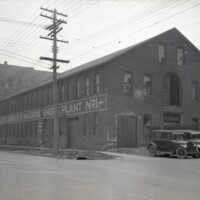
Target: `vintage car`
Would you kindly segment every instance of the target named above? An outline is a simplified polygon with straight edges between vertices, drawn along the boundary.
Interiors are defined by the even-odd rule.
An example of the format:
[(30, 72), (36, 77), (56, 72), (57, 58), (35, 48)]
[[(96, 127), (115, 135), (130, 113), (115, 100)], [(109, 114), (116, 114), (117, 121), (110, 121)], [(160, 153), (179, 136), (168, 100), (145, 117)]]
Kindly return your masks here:
[(200, 132), (187, 130), (155, 130), (153, 131), (152, 132), (152, 138), (150, 143), (147, 148), (151, 156), (155, 156), (159, 154), (168, 155), (174, 155), (178, 157), (179, 158), (186, 158), (187, 156), (191, 156), (197, 159), (200, 155)]
[(195, 144), (200, 145), (200, 131), (190, 130), (176, 130), (175, 132), (183, 134), (185, 139), (186, 139), (194, 143)]

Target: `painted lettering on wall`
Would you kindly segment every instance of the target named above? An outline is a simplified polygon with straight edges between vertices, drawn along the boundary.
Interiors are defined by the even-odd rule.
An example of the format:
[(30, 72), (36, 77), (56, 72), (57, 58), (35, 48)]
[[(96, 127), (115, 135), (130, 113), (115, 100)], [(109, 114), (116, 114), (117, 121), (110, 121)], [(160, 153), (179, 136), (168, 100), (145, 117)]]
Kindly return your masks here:
[[(85, 113), (89, 112), (102, 111), (107, 109), (107, 94), (97, 96), (83, 99), (76, 101), (69, 102), (59, 105), (59, 116), (63, 116), (72, 114)], [(0, 124), (14, 123), (23, 121), (34, 120), (45, 118), (52, 118), (54, 113), (54, 111), (53, 107), (48, 107), (46, 108), (38, 109), (24, 112), (11, 115), (5, 116), (0, 117)]]

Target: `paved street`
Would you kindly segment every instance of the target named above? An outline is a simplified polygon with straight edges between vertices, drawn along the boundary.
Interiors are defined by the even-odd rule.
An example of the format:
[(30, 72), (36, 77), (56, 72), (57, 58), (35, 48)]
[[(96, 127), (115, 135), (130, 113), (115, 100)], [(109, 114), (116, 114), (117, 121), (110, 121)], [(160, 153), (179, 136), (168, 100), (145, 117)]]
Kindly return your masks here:
[(200, 200), (200, 159), (189, 159), (181, 160), (173, 158), (153, 158), (145, 156), (133, 155), (125, 155), (113, 160), (68, 160), (51, 158), (47, 157), (33, 156), (15, 153), (5, 152), (0, 152), (0, 199), (5, 200), (180, 200)]

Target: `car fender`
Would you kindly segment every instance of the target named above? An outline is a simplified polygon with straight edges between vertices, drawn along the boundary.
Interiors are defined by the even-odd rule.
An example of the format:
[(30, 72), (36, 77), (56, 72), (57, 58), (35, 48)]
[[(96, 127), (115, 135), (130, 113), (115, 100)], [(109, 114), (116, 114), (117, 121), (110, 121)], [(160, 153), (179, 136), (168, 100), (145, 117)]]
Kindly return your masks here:
[(176, 150), (180, 147), (184, 148), (184, 150), (185, 148), (187, 152), (188, 152), (186, 144), (180, 144), (182, 145), (178, 145), (175, 150), (174, 153), (176, 153)]
[(149, 148), (149, 147), (153, 145), (157, 150), (157, 145), (153, 142), (151, 142), (147, 147), (147, 151)]

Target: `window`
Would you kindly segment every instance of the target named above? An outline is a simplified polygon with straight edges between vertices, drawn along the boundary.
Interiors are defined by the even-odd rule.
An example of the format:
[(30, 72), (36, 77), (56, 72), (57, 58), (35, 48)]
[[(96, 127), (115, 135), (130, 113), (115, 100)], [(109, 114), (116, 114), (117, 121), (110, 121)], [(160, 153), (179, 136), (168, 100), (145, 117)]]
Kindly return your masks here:
[(27, 95), (24, 95), (23, 109), (25, 112), (27, 109), (28, 104), (27, 99)]
[(37, 108), (37, 93), (38, 92), (34, 91), (32, 97), (32, 106), (33, 110), (35, 108)]
[[(23, 97), (21, 95), (18, 99), (19, 100), (19, 111), (21, 112), (23, 110)], [(29, 96), (29, 98), (32, 98)], [(31, 94), (30, 94), (31, 95)]]
[(98, 73), (96, 74), (95, 75), (95, 83), (94, 92), (95, 94), (99, 94), (100, 90), (100, 77)]
[(94, 135), (98, 135), (99, 133), (99, 113), (94, 113)]
[(28, 95), (28, 109), (29, 111), (32, 107), (32, 97), (31, 93), (29, 94)]
[(48, 91), (48, 105), (51, 105), (53, 101), (52, 96), (52, 88), (49, 88)]
[(149, 139), (150, 139), (151, 135), (152, 120), (152, 118), (151, 114), (144, 114), (143, 117), (143, 122), (144, 132), (144, 136)]
[(45, 88), (42, 92), (42, 98), (43, 106), (46, 106), (47, 104), (47, 92)]
[(159, 44), (158, 47), (158, 60), (160, 63), (164, 63), (166, 59), (165, 58), (165, 45), (161, 44)]
[(150, 95), (152, 90), (151, 76), (149, 75), (144, 75), (144, 86), (143, 93), (146, 95)]
[(132, 92), (132, 73), (130, 72), (125, 72), (124, 75), (124, 93), (129, 94), (133, 93)]
[(168, 105), (180, 106), (182, 103), (182, 83), (180, 78), (177, 74), (173, 73), (168, 73), (165, 77), (164, 79), (163, 96), (164, 103)]
[(84, 129), (83, 134), (86, 135), (88, 134), (89, 130), (89, 118), (88, 114), (84, 114)]
[(179, 128), (182, 124), (182, 116), (181, 114), (171, 113), (163, 113), (163, 128), (166, 129), (175, 129)]
[(65, 100), (65, 85), (61, 85), (59, 89), (59, 100), (60, 102), (64, 102)]
[(77, 80), (76, 83), (76, 91), (75, 96), (76, 98), (80, 98), (80, 92), (81, 94), (80, 85), (80, 80)]
[(41, 101), (43, 100), (42, 91), (40, 89), (38, 92), (38, 100), (37, 98), (38, 104), (39, 109), (41, 107), (43, 102)]
[(66, 119), (67, 118), (63, 117), (59, 119), (59, 126), (60, 124), (59, 128), (60, 126), (59, 132), (60, 137), (62, 135), (64, 135), (66, 128), (65, 127), (65, 123)]
[(32, 131), (32, 136), (37, 136), (37, 132), (38, 128), (37, 125), (37, 121), (32, 121), (32, 129), (31, 133)]
[(179, 66), (183, 66), (185, 61), (184, 54), (184, 49), (182, 48), (178, 48), (177, 51), (177, 63)]
[(32, 136), (31, 129), (31, 121), (27, 121), (29, 122), (26, 122), (26, 135), (24, 136), (28, 136), (26, 137), (31, 136)]
[(85, 80), (85, 96), (89, 96), (89, 94), (90, 90), (89, 92), (90, 81), (89, 77), (86, 77)]
[(192, 101), (198, 101), (198, 82), (196, 81), (192, 81)]
[(67, 94), (67, 99), (70, 100), (72, 99), (72, 86), (71, 82), (68, 83)]
[(192, 129), (197, 130), (199, 130), (199, 124), (200, 126), (199, 122), (199, 119), (197, 117), (193, 117), (192, 120)]

